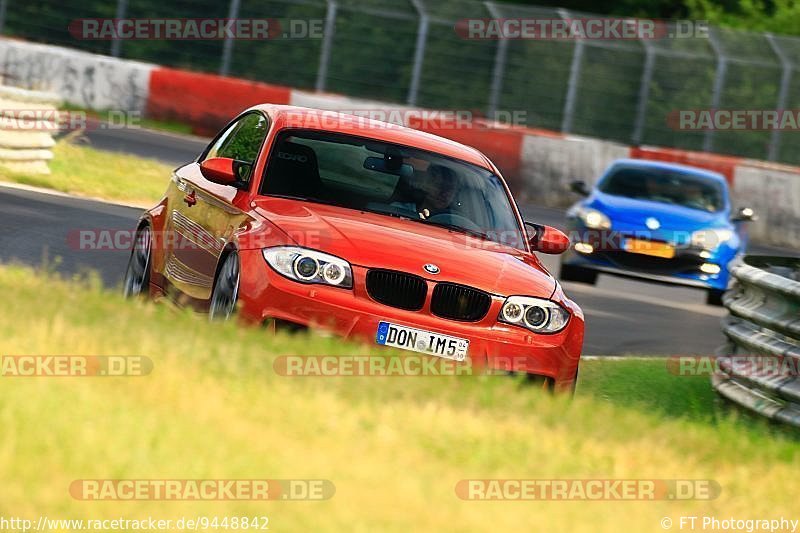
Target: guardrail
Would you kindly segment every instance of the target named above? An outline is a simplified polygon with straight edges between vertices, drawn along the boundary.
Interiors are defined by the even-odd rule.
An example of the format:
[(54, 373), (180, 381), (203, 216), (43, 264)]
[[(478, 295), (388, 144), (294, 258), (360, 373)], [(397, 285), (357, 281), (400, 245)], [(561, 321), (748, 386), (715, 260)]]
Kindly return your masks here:
[(800, 330), (800, 258), (789, 258), (762, 256), (747, 256), (730, 268), (736, 284), (723, 296), (723, 302), (730, 314), (722, 320), (722, 329), (729, 343), (721, 349), (716, 371), (712, 376), (712, 385), (719, 394), (743, 407), (776, 421), (800, 427)]

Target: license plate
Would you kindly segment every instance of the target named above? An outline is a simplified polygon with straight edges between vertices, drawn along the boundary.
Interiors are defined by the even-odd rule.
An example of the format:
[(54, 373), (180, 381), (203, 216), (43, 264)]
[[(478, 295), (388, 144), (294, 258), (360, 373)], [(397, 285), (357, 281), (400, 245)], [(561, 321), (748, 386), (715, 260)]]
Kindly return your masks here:
[(469, 345), (469, 340), (398, 325), (383, 321), (379, 323), (376, 335), (376, 344), (389, 346), (459, 361), (463, 361), (466, 357)]
[(636, 239), (625, 239), (624, 249), (629, 252), (634, 253), (658, 257), (670, 259), (675, 256), (675, 250), (673, 246), (665, 243)]

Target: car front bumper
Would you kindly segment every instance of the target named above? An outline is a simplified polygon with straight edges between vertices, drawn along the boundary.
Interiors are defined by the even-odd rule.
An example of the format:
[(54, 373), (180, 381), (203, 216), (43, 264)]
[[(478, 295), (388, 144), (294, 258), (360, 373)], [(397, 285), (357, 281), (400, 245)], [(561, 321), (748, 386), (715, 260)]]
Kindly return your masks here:
[(468, 362), (473, 369), (505, 370), (553, 378), (556, 390), (572, 390), (583, 344), (584, 322), (581, 310), (572, 302), (565, 302), (571, 309), (570, 321), (565, 329), (555, 334), (536, 334), (524, 328), (500, 323), (496, 320), (505, 298), (493, 297), (490, 309), (484, 318), (476, 322), (464, 322), (437, 317), (430, 312), (430, 293), (433, 289), (433, 283), (429, 283), (429, 294), (421, 311), (408, 311), (379, 303), (371, 299), (365, 288), (366, 268), (353, 266), (354, 289), (345, 289), (316, 284), (312, 285), (296, 282), (280, 275), (268, 266), (259, 250), (240, 251), (241, 271), (239, 298), (239, 313), (245, 321), (260, 324), (272, 319), (331, 332), (344, 338), (372, 344), (378, 349), (383, 349), (375, 341), (379, 323), (383, 321), (469, 340)]
[[(569, 250), (562, 256), (561, 263), (609, 274), (663, 283), (718, 290), (726, 290), (729, 281), (728, 264), (735, 256), (737, 251), (724, 245), (712, 251), (691, 247), (676, 247), (674, 258), (662, 258), (627, 251), (621, 247), (627, 236), (623, 233), (611, 237), (597, 236), (597, 232), (579, 228), (572, 232), (573, 243)], [(575, 243), (597, 243), (598, 241), (605, 244), (588, 253), (576, 251)], [(715, 265), (719, 267), (719, 273), (710, 273), (702, 271), (703, 265)]]

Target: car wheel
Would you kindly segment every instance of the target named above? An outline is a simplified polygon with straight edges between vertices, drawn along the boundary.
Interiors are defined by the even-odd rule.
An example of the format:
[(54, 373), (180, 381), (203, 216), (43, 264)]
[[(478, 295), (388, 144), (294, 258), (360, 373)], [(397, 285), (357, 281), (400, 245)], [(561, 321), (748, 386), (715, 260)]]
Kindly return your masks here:
[(706, 304), (714, 306), (722, 306), (723, 304), (722, 298), (725, 291), (717, 289), (709, 289), (707, 293)]
[(561, 264), (559, 277), (561, 281), (566, 281), (584, 283), (592, 285), (596, 284), (598, 274), (596, 271), (582, 267), (565, 264)]
[(149, 292), (149, 286), (152, 251), (152, 236), (149, 226), (144, 226), (137, 232), (134, 246), (129, 259), (123, 283), (124, 296), (127, 298), (138, 296)]
[(577, 387), (579, 375), (579, 369), (580, 368), (576, 369), (570, 393), (570, 397), (574, 397)]
[(528, 388), (540, 389), (551, 394), (554, 390), (555, 381), (549, 377), (535, 374), (525, 373), (524, 378), (521, 385)]
[(228, 254), (224, 259), (214, 283), (214, 287), (212, 291), (209, 314), (211, 320), (226, 320), (230, 318), (234, 312), (238, 297), (239, 279), (239, 262), (237, 253), (234, 251)]

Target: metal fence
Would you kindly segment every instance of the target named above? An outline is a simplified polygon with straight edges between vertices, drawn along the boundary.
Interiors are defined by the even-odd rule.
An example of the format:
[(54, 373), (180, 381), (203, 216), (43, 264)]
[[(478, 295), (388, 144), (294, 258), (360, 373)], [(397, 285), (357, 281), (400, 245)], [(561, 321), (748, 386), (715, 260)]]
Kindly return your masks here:
[(800, 322), (800, 259), (759, 256), (748, 256), (730, 269), (735, 282), (733, 288), (726, 293), (723, 300), (730, 314), (723, 320), (722, 327), (729, 344), (722, 349), (724, 355), (718, 359), (719, 370), (711, 377), (714, 388), (723, 396), (761, 415), (777, 421), (800, 427)]
[[(6, 35), (52, 43), (115, 56), (293, 86), (431, 108), (469, 110), (493, 118), (500, 110), (524, 117), (526, 125), (613, 140), (628, 144), (669, 146), (800, 164), (800, 133), (790, 131), (685, 131), (673, 129), (666, 119), (674, 111), (692, 109), (800, 109), (800, 77), (793, 72), (800, 61), (800, 39), (711, 27), (707, 37), (653, 40), (465, 40), (455, 32), (455, 23), (464, 18), (506, 18), (575, 19), (593, 16), (564, 10), (469, 0), (201, 0), (84, 0), (78, 5), (55, 0), (0, 0), (0, 31)], [(324, 31), (321, 37), (303, 39), (187, 41), (93, 41), (73, 39), (67, 28), (72, 19), (91, 18), (268, 18), (321, 21)]]

